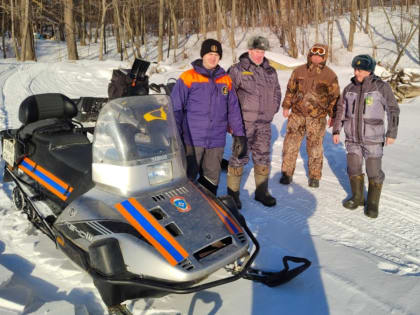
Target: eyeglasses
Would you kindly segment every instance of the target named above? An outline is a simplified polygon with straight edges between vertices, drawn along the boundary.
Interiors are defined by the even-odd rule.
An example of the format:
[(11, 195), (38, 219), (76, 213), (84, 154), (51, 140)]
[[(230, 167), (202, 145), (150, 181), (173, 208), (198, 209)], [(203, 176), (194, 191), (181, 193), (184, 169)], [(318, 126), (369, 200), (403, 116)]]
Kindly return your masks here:
[(310, 52), (314, 55), (317, 54), (321, 56), (325, 55), (326, 51), (325, 48), (321, 47), (312, 47)]

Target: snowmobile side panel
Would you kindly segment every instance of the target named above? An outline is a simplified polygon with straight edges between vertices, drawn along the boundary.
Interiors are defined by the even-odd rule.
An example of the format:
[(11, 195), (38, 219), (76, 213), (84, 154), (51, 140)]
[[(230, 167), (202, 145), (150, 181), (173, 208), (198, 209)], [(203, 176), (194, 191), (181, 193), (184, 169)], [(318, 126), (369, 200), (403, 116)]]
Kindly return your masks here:
[(19, 165), (19, 169), (20, 169), (43, 186), (62, 200), (65, 202), (73, 190), (73, 187), (66, 183), (38, 164), (28, 158), (24, 158), (24, 159)]

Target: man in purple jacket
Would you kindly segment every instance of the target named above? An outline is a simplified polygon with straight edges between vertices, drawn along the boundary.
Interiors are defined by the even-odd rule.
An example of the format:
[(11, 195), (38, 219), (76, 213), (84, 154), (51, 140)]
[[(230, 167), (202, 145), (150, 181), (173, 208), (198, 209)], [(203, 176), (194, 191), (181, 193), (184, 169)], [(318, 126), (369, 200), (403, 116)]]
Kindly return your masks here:
[(181, 74), (171, 94), (175, 117), (179, 133), (185, 145), (187, 164), (187, 176), (194, 181), (200, 172), (200, 177), (198, 181), (216, 196), (221, 168), (220, 164), (223, 154), (228, 126), (232, 129), (234, 140), (234, 155), (241, 157), (246, 151), (246, 139), (238, 100), (230, 78), (225, 71), (218, 63), (222, 56), (222, 45), (214, 39), (207, 39), (202, 44), (200, 54), (202, 58), (192, 62), (193, 68)]
[[(352, 197), (343, 203), (344, 207), (352, 210), (364, 205), (364, 187), (363, 160), (365, 158), (366, 170), (369, 181), (368, 193), (365, 212), (368, 217), (374, 218), (378, 217), (378, 209), (382, 186), (385, 176), (381, 166), (384, 144), (389, 145), (393, 144), (397, 136), (399, 116), (399, 107), (389, 84), (374, 75), (376, 63), (369, 55), (359, 55), (353, 58), (352, 65), (355, 74), (350, 84), (346, 86), (338, 103), (333, 128), (333, 143), (338, 144), (340, 139), (339, 134), (343, 126), (346, 138), (347, 160), (347, 170), (350, 180)], [(385, 113), (387, 117), (387, 130), (385, 130)]]

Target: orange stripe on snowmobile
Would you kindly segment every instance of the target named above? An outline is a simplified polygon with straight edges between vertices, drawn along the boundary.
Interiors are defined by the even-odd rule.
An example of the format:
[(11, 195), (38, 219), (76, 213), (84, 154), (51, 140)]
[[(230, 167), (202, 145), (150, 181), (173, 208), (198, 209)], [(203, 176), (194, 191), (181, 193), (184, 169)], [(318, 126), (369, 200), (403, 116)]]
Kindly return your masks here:
[[(224, 224), (231, 234), (235, 234), (241, 232), (243, 232), (239, 225), (214, 201), (209, 198), (198, 188), (194, 186), (200, 193), (203, 197), (209, 204)], [(235, 232), (232, 227), (236, 228), (239, 232)]]
[(131, 197), (130, 199), (115, 205), (117, 209), (130, 224), (148, 241), (171, 265), (175, 265), (189, 256), (183, 247), (170, 235), (168, 231), (161, 226), (158, 222), (138, 201)]
[(73, 188), (71, 187), (66, 183), (42, 167), (38, 164), (28, 158), (24, 158), (24, 161), (28, 163), (30, 165), (35, 168), (35, 167), (40, 171), (49, 177), (65, 189), (67, 189), (69, 186), (70, 188), (69, 192), (73, 191)]
[[(38, 182), (47, 189), (62, 200), (65, 201), (73, 190), (73, 188), (49, 172), (39, 165), (32, 161), (28, 158), (25, 158), (18, 167), (29, 176)], [(57, 189), (60, 189), (64, 192), (61, 192)], [(32, 167), (32, 170), (27, 167)], [(45, 179), (41, 178), (42, 175)], [(46, 182), (50, 180), (50, 183)], [(52, 186), (55, 185), (56, 187)]]

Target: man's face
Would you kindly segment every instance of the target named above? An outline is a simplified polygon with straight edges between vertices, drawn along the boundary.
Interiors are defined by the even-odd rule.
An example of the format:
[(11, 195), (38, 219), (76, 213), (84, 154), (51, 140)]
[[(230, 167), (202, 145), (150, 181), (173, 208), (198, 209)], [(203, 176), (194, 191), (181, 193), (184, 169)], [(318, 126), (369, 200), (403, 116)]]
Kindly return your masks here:
[(265, 53), (265, 50), (257, 49), (251, 49), (247, 51), (252, 61), (257, 65), (261, 65), (263, 61)]
[(365, 78), (369, 76), (371, 73), (368, 71), (360, 69), (354, 69), (354, 74), (357, 81), (361, 83), (362, 82), (363, 82)]
[(313, 55), (311, 57), (311, 62), (314, 64), (319, 64), (324, 60), (323, 57), (317, 54)]
[(210, 70), (214, 69), (218, 65), (220, 58), (219, 54), (215, 52), (209, 52), (202, 57), (203, 62), (203, 66), (207, 69)]

